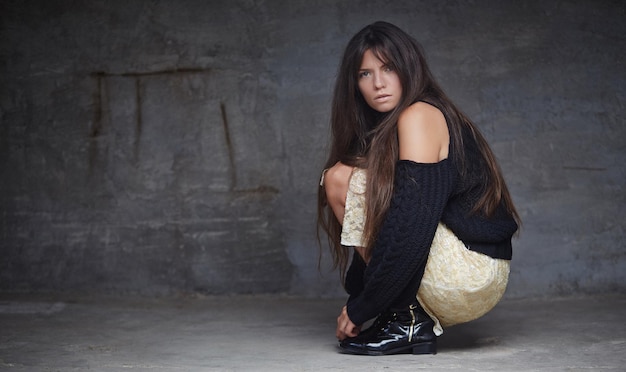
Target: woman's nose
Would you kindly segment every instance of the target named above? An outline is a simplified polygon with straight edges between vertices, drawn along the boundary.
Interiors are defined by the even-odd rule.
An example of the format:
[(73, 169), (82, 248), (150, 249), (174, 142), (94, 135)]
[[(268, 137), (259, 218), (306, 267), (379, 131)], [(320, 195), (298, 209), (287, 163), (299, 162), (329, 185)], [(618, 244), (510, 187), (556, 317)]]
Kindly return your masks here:
[(375, 88), (379, 89), (384, 87), (385, 84), (383, 79), (380, 74), (376, 74), (374, 80), (374, 84)]

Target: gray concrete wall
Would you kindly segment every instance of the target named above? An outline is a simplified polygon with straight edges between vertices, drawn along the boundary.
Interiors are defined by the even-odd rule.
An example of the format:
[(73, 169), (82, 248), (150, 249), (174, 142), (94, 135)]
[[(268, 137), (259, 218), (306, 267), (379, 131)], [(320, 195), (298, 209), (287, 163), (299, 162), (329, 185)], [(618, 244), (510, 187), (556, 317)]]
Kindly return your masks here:
[(321, 274), (317, 269), (318, 250), (315, 234), (315, 204), (318, 178), (325, 155), (332, 85), (340, 55), (349, 38), (364, 25), (380, 18), (398, 24), (423, 43), (432, 68), (451, 97), (476, 121), (496, 151), (525, 225), (515, 244), (509, 296), (536, 296), (626, 289), (625, 226), (626, 98), (625, 7), (621, 1), (502, 2), (398, 1), (95, 1), (78, 2), (41, 0), (0, 2), (0, 291), (72, 291), (94, 293), (174, 294), (184, 292), (223, 293), (284, 293), (314, 296), (341, 295), (336, 273), (328, 273), (328, 254), (322, 261)]

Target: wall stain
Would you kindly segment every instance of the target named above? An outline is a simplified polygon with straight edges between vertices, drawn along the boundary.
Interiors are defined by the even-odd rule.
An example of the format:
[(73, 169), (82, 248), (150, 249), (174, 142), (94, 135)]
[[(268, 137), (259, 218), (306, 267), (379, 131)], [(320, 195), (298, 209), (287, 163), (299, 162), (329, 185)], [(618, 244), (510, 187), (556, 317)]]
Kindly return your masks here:
[(594, 167), (574, 166), (563, 166), (562, 168), (566, 170), (572, 170), (591, 171), (605, 171), (608, 169), (604, 167)]
[(135, 107), (136, 114), (135, 133), (135, 137), (133, 145), (134, 149), (133, 150), (135, 163), (139, 162), (139, 152), (142, 130), (143, 121), (142, 114), (142, 94), (141, 77), (135, 77), (135, 99), (136, 109)]
[(266, 185), (261, 185), (255, 188), (245, 189), (235, 190), (231, 191), (237, 194), (276, 194), (280, 193), (279, 189), (276, 188), (272, 186)]
[(102, 125), (103, 110), (102, 105), (102, 80), (104, 75), (100, 73), (96, 73), (94, 76), (96, 80), (96, 88), (97, 92), (94, 96), (94, 121), (90, 129), (89, 137), (93, 138), (97, 137), (100, 133)]
[[(99, 150), (97, 140), (103, 129), (104, 114), (103, 89), (106, 89), (106, 80), (110, 77), (118, 77), (133, 78), (135, 82), (135, 103), (136, 107), (135, 120), (135, 138), (133, 142), (133, 156), (136, 164), (139, 160), (139, 152), (143, 127), (142, 104), (143, 100), (142, 77), (194, 74), (208, 73), (212, 71), (211, 69), (201, 68), (181, 68), (179, 69), (169, 69), (140, 72), (128, 72), (116, 73), (101, 71), (92, 72), (91, 75), (96, 81), (96, 91), (94, 95), (94, 116), (93, 123), (89, 131), (89, 137), (90, 141), (88, 153), (89, 153), (89, 166), (90, 172), (94, 166), (97, 160)], [(232, 151), (230, 151), (231, 163), (232, 165)], [(230, 141), (229, 134), (226, 140)], [(225, 115), (223, 110), (223, 116)]]
[[(96, 81), (96, 92), (94, 96), (94, 121), (89, 132), (90, 143), (89, 148), (89, 164), (90, 174), (96, 163), (98, 155), (98, 138), (102, 133), (104, 122), (104, 99), (107, 77), (122, 77), (134, 79), (135, 95), (135, 137), (133, 143), (133, 154), (135, 162), (138, 162), (143, 128), (143, 89), (142, 78), (146, 77), (159, 76), (210, 73), (212, 69), (198, 68), (183, 68), (181, 69), (169, 69), (141, 72), (127, 72), (115, 73), (100, 71), (96, 71), (90, 74)], [(221, 101), (220, 106), (221, 119), (223, 127), (225, 143), (227, 147), (230, 170), (231, 185), (229, 191), (241, 195), (258, 195), (279, 194), (279, 190), (273, 186), (261, 185), (255, 188), (243, 189), (237, 189), (237, 177), (236, 164), (227, 111), (225, 103)]]
[(231, 139), (229, 125), (225, 105), (222, 101), (220, 107), (222, 122), (224, 129), (224, 134), (228, 152), (231, 174), (231, 190), (236, 189), (237, 181), (233, 146)]
[(105, 75), (102, 73), (95, 73), (91, 75), (96, 79), (96, 91), (93, 98), (94, 100), (94, 113), (93, 122), (89, 130), (88, 163), (89, 177), (91, 175), (97, 161), (99, 149), (98, 148), (98, 138), (102, 132), (104, 112), (103, 105), (103, 87), (105, 83), (104, 81)]
[(137, 72), (126, 72), (116, 73), (100, 71), (93, 72), (92, 75), (97, 76), (108, 77), (112, 76), (125, 77), (144, 77), (164, 75), (194, 74), (209, 73), (213, 70), (212, 69), (202, 68), (182, 68), (178, 69), (168, 69), (151, 71)]

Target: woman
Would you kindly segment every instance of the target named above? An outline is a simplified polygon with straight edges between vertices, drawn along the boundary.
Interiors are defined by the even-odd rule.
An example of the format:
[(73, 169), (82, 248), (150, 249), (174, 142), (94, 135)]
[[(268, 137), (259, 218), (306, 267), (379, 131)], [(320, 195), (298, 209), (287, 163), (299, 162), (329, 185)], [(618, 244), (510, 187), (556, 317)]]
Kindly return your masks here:
[[(458, 110), (434, 80), (418, 43), (396, 26), (382, 21), (365, 27), (350, 40), (344, 53), (335, 86), (331, 120), (332, 137), (330, 152), (320, 185), (318, 213), (319, 225), (328, 235), (335, 266), (339, 268), (349, 297), (337, 320), (337, 336), (342, 352), (354, 354), (436, 353), (436, 337), (443, 332), (443, 327), (475, 319), (493, 308), (503, 295), (508, 280), (512, 236), (517, 231), (519, 218), (495, 158), (486, 141), (469, 119)], [(361, 332), (361, 326), (374, 317), (373, 326)]]

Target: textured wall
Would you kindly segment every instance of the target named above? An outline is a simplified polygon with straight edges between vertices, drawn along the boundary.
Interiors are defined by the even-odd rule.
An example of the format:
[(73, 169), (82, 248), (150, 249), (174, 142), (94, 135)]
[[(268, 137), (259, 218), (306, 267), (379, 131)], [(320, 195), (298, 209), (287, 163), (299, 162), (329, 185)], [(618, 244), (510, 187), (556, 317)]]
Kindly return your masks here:
[(284, 293), (327, 296), (341, 293), (335, 273), (327, 273), (327, 258), (322, 261), (322, 274), (317, 271), (318, 250), (315, 235), (315, 205), (318, 177), (325, 155), (332, 84), (340, 55), (349, 38), (364, 25), (381, 18), (398, 24), (423, 43), (432, 68), (451, 97), (476, 121), (494, 147), (525, 223), (515, 247), (509, 296), (564, 294), (582, 291), (624, 290), (626, 279), (625, 226), (626, 98), (625, 7), (621, 1), (506, 2), (406, 1), (155, 1), (103, 1), (75, 2), (42, 0), (0, 2), (0, 291), (67, 291), (156, 294), (199, 291), (205, 293)]

